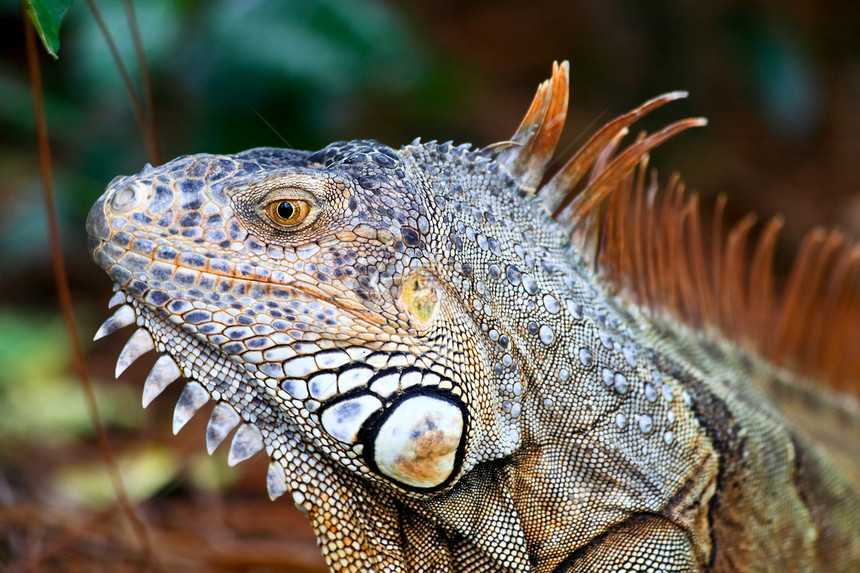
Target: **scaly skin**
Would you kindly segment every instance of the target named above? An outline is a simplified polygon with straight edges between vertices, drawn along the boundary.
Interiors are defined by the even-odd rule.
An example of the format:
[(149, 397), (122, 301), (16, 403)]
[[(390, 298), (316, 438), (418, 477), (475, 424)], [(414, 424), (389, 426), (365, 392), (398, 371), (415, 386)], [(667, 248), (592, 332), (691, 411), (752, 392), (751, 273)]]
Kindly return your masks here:
[(509, 147), (480, 150), (417, 142), (396, 150), (371, 140), (333, 144), (317, 152), (262, 148), (228, 156), (195, 154), (113, 181), (86, 221), (94, 258), (118, 286), (120, 309), (99, 331), (103, 335), (135, 321), (142, 329), (121, 354), (118, 371), (154, 345), (162, 355), (143, 392), (147, 402), (181, 373), (190, 381), (176, 408), (176, 430), (209, 399), (217, 402), (206, 438), (211, 452), (235, 425), (231, 464), (264, 449), (271, 460), (267, 486), (273, 498), (287, 491), (308, 514), (333, 571), (692, 571), (721, 570), (850, 571), (860, 567), (858, 498), (846, 479), (765, 397), (766, 388), (792, 384), (770, 366), (723, 343), (651, 315), (611, 295), (533, 190), (546, 163), (523, 170)]

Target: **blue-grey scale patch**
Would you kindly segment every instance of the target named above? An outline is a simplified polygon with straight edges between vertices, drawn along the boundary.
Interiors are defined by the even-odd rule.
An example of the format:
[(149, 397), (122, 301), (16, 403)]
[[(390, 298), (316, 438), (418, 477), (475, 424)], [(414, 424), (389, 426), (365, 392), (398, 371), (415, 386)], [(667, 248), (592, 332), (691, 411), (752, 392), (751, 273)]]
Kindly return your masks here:
[[(125, 268), (114, 265), (107, 270), (108, 274), (113, 281), (120, 284), (124, 284), (131, 279), (131, 273), (127, 270)], [(99, 264), (104, 268), (108, 265), (103, 264), (101, 260), (98, 260)]]
[[(265, 362), (259, 366), (259, 370), (266, 375), (275, 378), (282, 378), (284, 374), (283, 368), (280, 363)], [(224, 350), (231, 353), (237, 354), (241, 352), (242, 346), (240, 343), (232, 343), (224, 346)], [(233, 345), (235, 345), (241, 349), (234, 351), (228, 349), (228, 347)]]
[(241, 263), (235, 266), (235, 270), (237, 274), (242, 277), (249, 277), (253, 276), (254, 272), (254, 267), (247, 263)]
[(204, 182), (200, 179), (186, 176), (180, 179), (177, 186), (181, 194), (191, 196), (184, 199), (199, 199), (200, 193), (204, 187)]
[(213, 291), (216, 285), (216, 276), (209, 274), (202, 274), (198, 281), (198, 285), (199, 289), (202, 289), (204, 293), (209, 293)]
[(155, 244), (151, 241), (144, 239), (135, 239), (132, 245), (132, 249), (140, 253), (150, 255), (155, 248)]
[(320, 417), (323, 426), (330, 435), (343, 442), (352, 443), (357, 438), (361, 428), (370, 416), (382, 407), (381, 401), (374, 396), (366, 394), (359, 394), (330, 405), (321, 412)]
[(128, 250), (120, 259), (121, 264), (131, 271), (142, 271), (146, 269), (150, 262), (149, 258)]
[(171, 298), (168, 294), (161, 290), (150, 290), (147, 294), (145, 298), (146, 302), (154, 306), (162, 306), (166, 304)]
[(253, 160), (265, 166), (274, 165), (285, 166), (285, 165), (302, 163), (312, 153), (307, 151), (275, 147), (256, 147), (241, 152), (234, 157), (241, 160)]
[(308, 387), (310, 395), (322, 400), (327, 396), (331, 394), (333, 390), (336, 392), (337, 382), (337, 377), (330, 374), (323, 376), (314, 376), (308, 383)]
[(133, 236), (127, 232), (120, 230), (115, 233), (112, 239), (112, 242), (126, 247), (130, 244), (133, 239)]
[(215, 182), (230, 176), (235, 170), (235, 163), (231, 160), (221, 159), (210, 164), (209, 173), (207, 179), (211, 182)]
[(168, 210), (160, 217), (156, 224), (160, 227), (167, 227), (171, 225), (173, 221), (173, 214), (172, 210)]
[(191, 304), (184, 300), (179, 299), (175, 299), (168, 304), (168, 310), (173, 313), (177, 314), (181, 314), (190, 310), (193, 308)]
[(149, 224), (152, 222), (152, 218), (144, 212), (136, 212), (131, 215), (131, 220), (141, 224)]
[(358, 184), (363, 188), (369, 190), (374, 190), (380, 187), (380, 182), (379, 178), (372, 176), (365, 176), (359, 177)]
[(204, 227), (218, 227), (223, 226), (224, 220), (221, 214), (216, 213), (207, 217), (205, 222)]
[(239, 223), (234, 219), (229, 222), (228, 227), (228, 233), (231, 240), (238, 241), (244, 240), (246, 233)]
[(218, 243), (223, 248), (229, 247), (230, 243), (227, 239), (227, 237), (222, 228), (213, 229), (207, 230), (205, 234), (205, 238), (209, 241), (213, 243)]
[(518, 267), (514, 265), (509, 265), (506, 270), (506, 275), (507, 279), (511, 284), (515, 286), (520, 284), (521, 280), (522, 274)]
[(386, 154), (380, 153), (375, 153), (370, 156), (376, 164), (382, 167), (386, 168), (390, 168), (396, 166), (396, 158), (393, 158)]
[(223, 259), (218, 259), (214, 260), (210, 260), (209, 265), (210, 270), (220, 273), (228, 274), (231, 272), (232, 266), (229, 262)]
[(228, 328), (223, 331), (224, 335), (232, 339), (240, 339), (247, 336), (250, 332), (248, 328), (244, 326), (234, 326)]
[(246, 242), (246, 246), (253, 252), (257, 254), (261, 254), (265, 253), (266, 249), (265, 245), (264, 245), (254, 239), (250, 239)]
[(368, 162), (367, 158), (362, 154), (354, 154), (342, 159), (341, 163), (345, 165), (356, 165), (363, 164)]
[(200, 213), (196, 211), (186, 213), (179, 218), (178, 224), (183, 227), (189, 227), (199, 225), (202, 219), (202, 217)]
[(126, 291), (130, 294), (138, 298), (142, 298), (147, 291), (149, 287), (147, 284), (142, 281), (138, 280), (134, 280), (126, 286)]
[(246, 347), (250, 349), (258, 349), (267, 347), (270, 343), (269, 337), (262, 336), (258, 336), (249, 339), (245, 341)]
[(162, 184), (157, 184), (154, 189), (153, 196), (148, 206), (148, 211), (153, 214), (158, 214), (168, 209), (173, 204), (174, 198), (174, 193), (170, 186)]
[[(231, 342), (223, 345), (222, 347), (225, 352), (229, 354), (239, 354), (245, 351), (245, 345), (241, 342)], [(275, 366), (280, 366), (276, 364)], [(263, 370), (263, 367), (260, 368)]]
[(198, 309), (188, 313), (183, 317), (186, 322), (193, 324), (199, 324), (211, 320), (211, 314), (209, 311)]
[(196, 284), (198, 273), (184, 269), (180, 268), (174, 273), (173, 280), (176, 285), (184, 287), (190, 287)]
[(528, 294), (533, 295), (537, 293), (538, 289), (536, 282), (531, 275), (527, 274), (522, 274), (522, 282), (523, 286)]
[(171, 261), (175, 259), (178, 254), (178, 252), (171, 247), (163, 246), (156, 249), (155, 256), (160, 259), (167, 261)]
[(180, 263), (187, 266), (196, 268), (200, 268), (204, 267), (206, 263), (206, 259), (202, 256), (196, 253), (183, 253), (179, 258)]
[(181, 179), (178, 186), (181, 196), (182, 202), (180, 206), (182, 211), (196, 211), (203, 203), (203, 198), (201, 192), (203, 189), (203, 182), (198, 179)]
[(205, 174), (208, 163), (207, 161), (201, 158), (195, 158), (195, 160), (188, 168), (186, 172), (186, 176), (190, 178), (199, 178), (204, 176)]

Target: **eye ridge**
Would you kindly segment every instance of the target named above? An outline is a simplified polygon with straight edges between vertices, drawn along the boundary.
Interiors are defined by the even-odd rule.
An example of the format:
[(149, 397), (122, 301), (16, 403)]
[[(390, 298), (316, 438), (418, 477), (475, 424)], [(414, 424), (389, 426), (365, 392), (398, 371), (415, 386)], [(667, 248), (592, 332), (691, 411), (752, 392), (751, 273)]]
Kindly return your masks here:
[(265, 210), (270, 219), (276, 224), (280, 226), (293, 227), (301, 223), (307, 217), (311, 210), (310, 204), (306, 201), (299, 199), (280, 199), (271, 202), (266, 206)]

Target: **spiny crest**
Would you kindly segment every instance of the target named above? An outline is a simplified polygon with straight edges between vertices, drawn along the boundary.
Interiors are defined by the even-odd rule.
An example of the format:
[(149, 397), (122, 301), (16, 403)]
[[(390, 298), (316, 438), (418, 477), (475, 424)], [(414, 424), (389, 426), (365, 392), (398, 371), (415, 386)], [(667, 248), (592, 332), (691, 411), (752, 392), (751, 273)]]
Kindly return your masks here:
[(782, 220), (776, 217), (762, 226), (751, 246), (749, 239), (757, 218), (749, 214), (725, 232), (723, 220), (725, 197), (718, 198), (713, 221), (706, 230), (696, 193), (687, 193), (678, 175), (673, 175), (661, 190), (654, 172), (648, 174), (648, 152), (685, 129), (706, 124), (704, 118), (683, 119), (649, 135), (641, 134), (630, 146), (618, 151), (631, 123), (669, 102), (687, 96), (684, 91), (661, 95), (604, 125), (556, 174), (538, 188), (557, 144), (566, 113), (568, 98), (568, 64), (554, 65), (552, 78), (539, 86), (534, 101), (509, 145), (497, 157), (527, 190), (537, 193), (546, 209), (569, 234), (575, 246), (615, 288), (645, 307), (670, 314), (698, 328), (717, 329), (724, 335), (795, 371), (827, 379), (843, 390), (860, 379), (860, 245), (853, 244), (840, 232), (815, 229), (805, 237), (787, 279), (780, 285), (773, 271), (774, 251)]
[(533, 192), (540, 182), (557, 146), (565, 121), (568, 102), (568, 76), (569, 64), (565, 61), (560, 65), (554, 62), (552, 77), (541, 84), (529, 109), (519, 127), (505, 149), (500, 152), (496, 158), (519, 182), (523, 188)]

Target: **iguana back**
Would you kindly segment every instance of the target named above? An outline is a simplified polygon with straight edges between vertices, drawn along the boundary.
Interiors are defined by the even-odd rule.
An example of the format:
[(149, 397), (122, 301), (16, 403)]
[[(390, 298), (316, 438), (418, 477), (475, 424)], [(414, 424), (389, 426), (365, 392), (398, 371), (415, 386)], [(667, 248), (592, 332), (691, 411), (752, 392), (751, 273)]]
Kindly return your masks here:
[[(860, 565), (857, 409), (775, 365), (801, 355), (804, 369), (858, 378), (858, 250), (824, 234), (799, 261), (815, 281), (793, 280), (782, 297), (774, 295), (769, 265), (777, 224), (765, 227), (748, 270), (744, 255), (748, 224), (742, 222), (706, 256), (697, 203), (674, 177), (660, 194), (646, 175), (647, 151), (701, 120), (683, 120), (616, 152), (634, 119), (683, 94), (664, 95), (606, 125), (554, 177), (545, 177), (567, 110), (567, 64), (556, 66), (511, 140), (482, 149), (416, 141), (398, 151), (373, 141), (338, 142), (316, 152), (261, 148), (230, 156), (190, 155), (113, 182), (87, 218), (94, 258), (117, 285), (117, 312), (100, 329), (97, 338), (134, 322), (140, 326), (119, 357), (117, 373), (153, 346), (161, 355), (143, 387), (145, 405), (181, 375), (189, 381), (176, 406), (175, 432), (210, 399), (216, 402), (206, 436), (210, 452), (238, 425), (231, 447), (231, 464), (264, 449), (271, 460), (267, 483), (273, 499), (288, 491), (308, 514), (328, 563), (334, 571), (553, 571), (856, 570)], [(828, 340), (813, 352), (797, 353), (804, 329)]]

